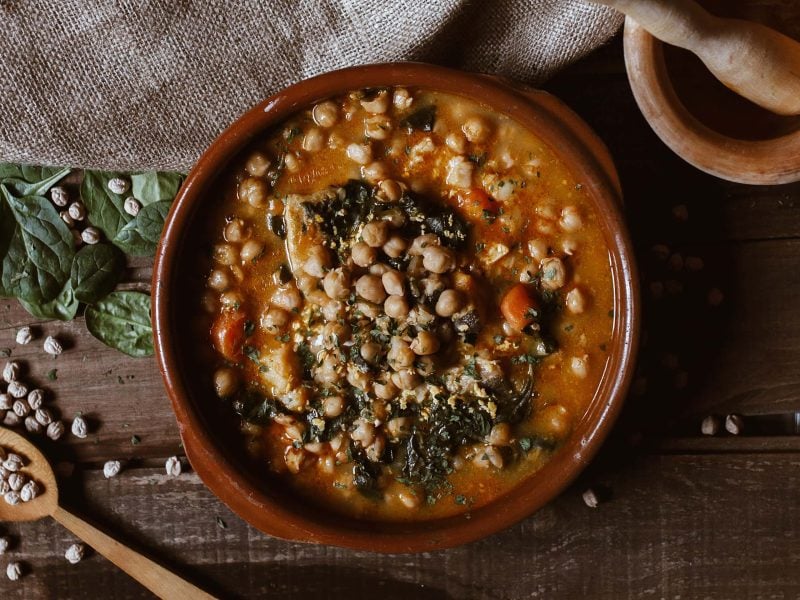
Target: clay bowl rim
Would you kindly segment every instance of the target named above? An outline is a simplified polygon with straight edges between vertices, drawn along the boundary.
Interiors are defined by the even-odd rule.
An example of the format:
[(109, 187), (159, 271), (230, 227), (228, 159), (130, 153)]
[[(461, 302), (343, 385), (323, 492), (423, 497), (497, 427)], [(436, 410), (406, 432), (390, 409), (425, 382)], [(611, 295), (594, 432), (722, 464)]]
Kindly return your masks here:
[[(631, 381), (638, 340), (640, 309), (638, 278), (632, 246), (620, 210), (619, 183), (606, 149), (584, 122), (550, 94), (516, 88), (490, 77), (419, 63), (389, 63), (354, 67), (317, 76), (284, 89), (252, 108), (221, 134), (201, 156), (184, 183), (170, 211), (156, 255), (153, 276), (153, 315), (156, 356), (192, 467), (212, 492), (248, 523), (266, 533), (286, 539), (382, 552), (423, 552), (452, 547), (490, 535), (532, 514), (563, 491), (589, 462), (612, 427)], [(181, 363), (181, 348), (192, 341), (182, 341), (173, 316), (179, 305), (177, 269), (187, 237), (185, 230), (203, 201), (206, 190), (225, 167), (253, 138), (311, 103), (357, 88), (392, 85), (416, 86), (476, 98), (500, 112), (511, 114), (523, 125), (534, 130), (568, 165), (592, 196), (609, 245), (615, 296), (611, 351), (593, 401), (566, 443), (541, 470), (490, 504), (465, 515), (430, 521), (391, 523), (361, 521), (312, 511), (280, 499), (218, 444), (203, 417), (202, 400), (189, 395), (189, 369)]]
[(748, 140), (731, 137), (710, 128), (701, 122), (687, 109), (675, 90), (665, 62), (662, 42), (651, 35), (634, 20), (629, 17), (625, 20), (623, 39), (626, 68), (630, 85), (639, 108), (653, 130), (670, 149), (692, 165), (712, 175), (731, 181), (745, 184), (770, 185), (790, 183), (800, 180), (800, 130), (764, 140)]

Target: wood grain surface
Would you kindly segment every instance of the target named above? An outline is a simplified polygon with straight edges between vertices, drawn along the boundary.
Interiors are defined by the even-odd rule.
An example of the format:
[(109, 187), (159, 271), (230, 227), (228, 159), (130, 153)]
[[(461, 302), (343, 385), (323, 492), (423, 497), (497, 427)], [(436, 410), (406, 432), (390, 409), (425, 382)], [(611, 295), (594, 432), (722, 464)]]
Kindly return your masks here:
[[(119, 536), (221, 598), (322, 598), (598, 598), (800, 598), (800, 444), (794, 413), (800, 410), (800, 185), (764, 188), (735, 185), (699, 173), (668, 151), (644, 122), (629, 92), (618, 40), (562, 74), (546, 87), (582, 114), (608, 144), (619, 165), (626, 196), (626, 209), (640, 260), (645, 298), (645, 335), (635, 388), (609, 441), (577, 483), (547, 508), (504, 532), (458, 549), (413, 556), (386, 556), (284, 542), (264, 536), (235, 517), (189, 472), (173, 479), (164, 475), (163, 460), (181, 452), (177, 429), (153, 359), (133, 360), (104, 347), (87, 333), (82, 321), (37, 323), (40, 336), (56, 332), (69, 346), (57, 360), (45, 356), (39, 342), (21, 348), (14, 344), (14, 331), (31, 320), (14, 301), (0, 301), (0, 346), (25, 363), (29, 378), (53, 392), (48, 403), (68, 419), (80, 410), (91, 422), (89, 437), (41, 444), (62, 475), (64, 503), (83, 517)], [(12, 550), (0, 559), (2, 570), (10, 559), (23, 560), (27, 574), (17, 583), (0, 578), (0, 598), (147, 598), (142, 588), (93, 552), (78, 565), (68, 565), (62, 554), (75, 539), (56, 523), (0, 524), (13, 541)], [(744, 434), (701, 437), (698, 426), (704, 415), (744, 414)], [(671, 253), (702, 259), (702, 271), (675, 270), (652, 249), (665, 244)], [(584, 505), (580, 494), (588, 487), (598, 488), (606, 500), (593, 510)], [(147, 282), (150, 265), (141, 260), (129, 266), (128, 281)], [(125, 468), (115, 479), (103, 479), (102, 464), (107, 459), (122, 459)], [(711, 290), (720, 290), (722, 304), (709, 305)], [(57, 368), (55, 382), (45, 375)]]

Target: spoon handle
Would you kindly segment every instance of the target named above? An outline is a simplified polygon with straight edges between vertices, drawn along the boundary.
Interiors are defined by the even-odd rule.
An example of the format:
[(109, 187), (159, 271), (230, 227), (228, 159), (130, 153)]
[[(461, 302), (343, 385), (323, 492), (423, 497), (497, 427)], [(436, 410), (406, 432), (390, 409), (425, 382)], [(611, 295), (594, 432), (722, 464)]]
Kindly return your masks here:
[(213, 599), (214, 597), (186, 581), (175, 574), (135, 551), (109, 536), (59, 505), (52, 515), (54, 519), (157, 596), (163, 599), (191, 598), (192, 599)]

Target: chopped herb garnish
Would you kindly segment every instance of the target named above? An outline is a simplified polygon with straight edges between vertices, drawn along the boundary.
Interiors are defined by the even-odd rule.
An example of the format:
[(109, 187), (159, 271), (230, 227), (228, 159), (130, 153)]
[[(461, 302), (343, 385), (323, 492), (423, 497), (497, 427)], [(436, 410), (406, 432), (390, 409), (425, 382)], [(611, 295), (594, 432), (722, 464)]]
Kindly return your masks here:
[(57, 373), (58, 369), (52, 369), (48, 371), (46, 375), (48, 380), (53, 381), (57, 380)]
[(248, 320), (246, 320), (244, 326), (244, 331), (245, 337), (251, 337), (255, 330), (255, 325), (252, 321)]
[(462, 495), (456, 495), (454, 499), (455, 503), (461, 505), (465, 505), (467, 501), (466, 497)]
[(137, 435), (133, 435), (130, 440), (131, 444), (135, 446), (140, 444), (141, 440), (141, 438)]

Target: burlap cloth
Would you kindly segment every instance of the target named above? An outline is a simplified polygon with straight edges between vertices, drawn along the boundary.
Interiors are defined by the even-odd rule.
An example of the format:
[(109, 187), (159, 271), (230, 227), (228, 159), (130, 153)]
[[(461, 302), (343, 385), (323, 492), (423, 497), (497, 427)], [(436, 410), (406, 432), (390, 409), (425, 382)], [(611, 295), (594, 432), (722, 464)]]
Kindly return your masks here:
[(478, 71), (502, 74), (531, 83), (541, 82), (559, 68), (579, 58), (614, 35), (622, 20), (615, 12), (576, 0), (279, 0), (0, 0), (0, 116), (0, 161), (136, 170), (153, 169), (187, 170), (212, 139), (245, 110), (283, 86), (334, 68), (379, 61), (422, 60)]

